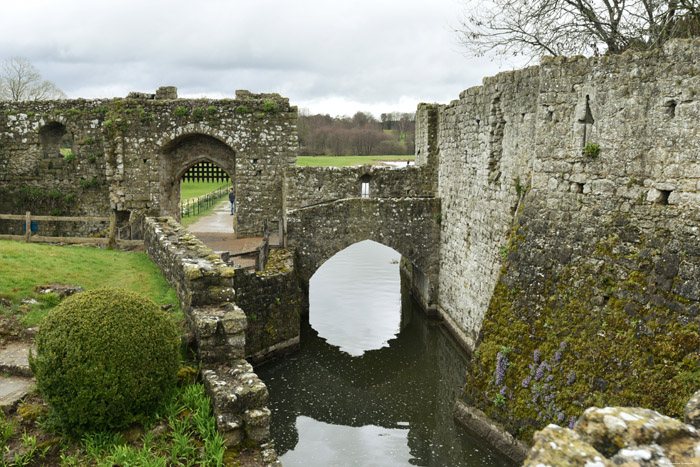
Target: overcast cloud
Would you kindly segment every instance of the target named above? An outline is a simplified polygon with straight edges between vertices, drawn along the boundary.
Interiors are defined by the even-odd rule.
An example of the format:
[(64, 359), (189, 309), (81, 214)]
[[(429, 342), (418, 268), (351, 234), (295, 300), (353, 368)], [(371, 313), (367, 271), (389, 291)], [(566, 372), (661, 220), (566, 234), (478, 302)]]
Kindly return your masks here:
[(486, 59), (466, 59), (454, 31), (464, 6), (459, 0), (227, 0), (169, 1), (131, 0), (112, 2), (73, 0), (3, 0), (0, 21), (0, 59), (16, 56), (26, 57), (49, 79), (73, 98), (124, 97), (131, 91), (154, 92), (158, 86), (177, 85), (180, 97), (233, 97), (237, 88), (257, 92), (277, 92), (290, 99), (290, 103), (315, 113), (350, 116), (358, 110), (373, 112), (414, 111), (419, 102), (449, 103), (464, 89), (481, 84), (481, 78), (497, 73), (498, 65)]

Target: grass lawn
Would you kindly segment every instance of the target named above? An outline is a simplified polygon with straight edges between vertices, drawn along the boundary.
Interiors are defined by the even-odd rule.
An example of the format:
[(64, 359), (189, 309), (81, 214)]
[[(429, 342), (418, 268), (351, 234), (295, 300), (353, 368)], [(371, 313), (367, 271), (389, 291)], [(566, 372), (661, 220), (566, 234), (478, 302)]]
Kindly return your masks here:
[[(47, 405), (38, 393), (32, 392), (21, 402), (16, 412), (6, 414), (0, 410), (0, 466), (60, 465), (65, 466), (221, 466), (226, 465), (263, 466), (260, 449), (253, 445), (226, 450), (221, 435), (214, 430), (216, 422), (210, 408), (210, 402), (201, 384), (193, 384), (198, 369), (181, 367), (182, 384), (168, 397), (155, 415), (121, 432), (101, 432), (86, 433), (79, 439), (64, 433), (55, 422)], [(174, 304), (171, 317), (179, 323), (183, 320), (176, 296), (157, 268), (144, 253), (112, 251), (93, 247), (57, 246), (0, 240), (0, 311), (4, 311), (4, 323), (18, 319), (26, 326), (35, 326), (60, 300), (53, 294), (36, 294), (33, 287), (51, 282), (65, 282), (91, 289), (102, 287), (121, 287), (140, 293), (159, 304)], [(21, 300), (31, 298), (40, 301), (34, 305), (20, 305)]]
[(17, 242), (6, 240), (0, 240), (0, 297), (10, 301), (13, 312), (19, 312), (20, 300), (33, 298), (41, 302), (37, 305), (33, 305), (21, 319), (29, 327), (36, 325), (56, 303), (45, 296), (34, 292), (33, 287), (53, 282), (77, 284), (87, 290), (102, 287), (113, 287), (124, 288), (142, 294), (160, 305), (172, 303), (179, 312), (179, 305), (174, 291), (145, 253), (114, 251), (92, 247), (80, 246), (58, 246)]
[(299, 156), (297, 159), (297, 166), (328, 167), (338, 167), (367, 164), (376, 164), (382, 161), (413, 161), (416, 156), (408, 155), (374, 155), (370, 156)]
[(216, 189), (220, 187), (228, 185), (223, 182), (202, 182), (182, 181), (180, 185), (181, 193), (181, 200), (184, 200), (201, 196), (216, 190)]

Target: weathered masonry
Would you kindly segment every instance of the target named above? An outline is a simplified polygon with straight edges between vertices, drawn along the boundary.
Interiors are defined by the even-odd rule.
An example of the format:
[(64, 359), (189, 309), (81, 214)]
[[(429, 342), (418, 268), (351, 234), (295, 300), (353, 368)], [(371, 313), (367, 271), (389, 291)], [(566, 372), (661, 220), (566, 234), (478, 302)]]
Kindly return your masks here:
[[(279, 220), (282, 214), (282, 184), (283, 168), (295, 163), (298, 145), (296, 131), (296, 108), (289, 106), (288, 100), (276, 94), (255, 94), (238, 90), (235, 100), (177, 99), (176, 88), (164, 87), (155, 94), (132, 93), (126, 99), (0, 103), (0, 213), (19, 214), (29, 211), (38, 215), (104, 216), (115, 210), (119, 224), (139, 221), (146, 215), (164, 215), (179, 217), (180, 179), (190, 168), (203, 161), (211, 162), (229, 176), (237, 195), (237, 231), (242, 237), (262, 234), (264, 219)], [(39, 226), (41, 234), (68, 227), (48, 224)], [(75, 233), (89, 234), (102, 227), (78, 226)], [(0, 227), (5, 234), (21, 228), (20, 223)]]
[(590, 405), (644, 406), (678, 417), (700, 381), (699, 353), (700, 265), (700, 41), (676, 41), (654, 52), (586, 59), (582, 57), (543, 59), (541, 65), (485, 79), (482, 86), (466, 90), (449, 105), (420, 105), (418, 114), (417, 153), (438, 153), (438, 194), (442, 205), (438, 307), (476, 353), (463, 402), (479, 408), (518, 437), (529, 441), (533, 431), (550, 423), (569, 425)]
[[(469, 89), (448, 105), (423, 104), (417, 109), (416, 167), (319, 169), (294, 167), (297, 150), (294, 107), (278, 95), (239, 92), (234, 100), (179, 100), (165, 89), (156, 94), (111, 100), (0, 104), (0, 212), (103, 216), (113, 209), (124, 222), (147, 214), (176, 216), (177, 180), (193, 165), (206, 159), (223, 169), (233, 180), (239, 202), (238, 231), (241, 236), (260, 234), (264, 220), (282, 222), (302, 283), (331, 255), (354, 242), (372, 238), (402, 253), (402, 266), (424, 307), (436, 310), (473, 355), (472, 374), (460, 404), (477, 407), (519, 439), (530, 441), (533, 431), (550, 423), (571, 424), (590, 405), (642, 405), (677, 417), (700, 382), (700, 41), (674, 41), (657, 51), (606, 57), (542, 59), (542, 65), (485, 79), (482, 86)], [(287, 278), (233, 276), (234, 299), (248, 319), (244, 353), (249, 356), (294, 343), (294, 325), (284, 326), (276, 305), (255, 291), (274, 290), (289, 303), (299, 303)], [(72, 156), (58, 154), (59, 148), (70, 148)], [(1, 223), (0, 230), (22, 228)]]

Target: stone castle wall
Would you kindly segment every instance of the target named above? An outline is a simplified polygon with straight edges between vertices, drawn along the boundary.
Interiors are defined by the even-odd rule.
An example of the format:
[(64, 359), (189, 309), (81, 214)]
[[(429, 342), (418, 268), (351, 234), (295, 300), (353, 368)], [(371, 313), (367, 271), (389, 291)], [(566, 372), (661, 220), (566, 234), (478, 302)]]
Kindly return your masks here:
[[(534, 430), (552, 422), (567, 426), (590, 405), (644, 406), (678, 417), (697, 384), (700, 250), (698, 198), (700, 191), (700, 145), (698, 119), (700, 111), (700, 41), (677, 41), (658, 51), (607, 57), (543, 59), (540, 66), (487, 78), (482, 86), (464, 91), (458, 100), (439, 108), (437, 140), (417, 138), (417, 151), (429, 151), (429, 142), (439, 149), (439, 194), (442, 200), (439, 307), (464, 332), (469, 347), (478, 348), (464, 398), (520, 438), (529, 440)], [(418, 121), (417, 135), (427, 133), (429, 112)]]
[(299, 286), (294, 267), (293, 251), (284, 249), (272, 249), (265, 268), (261, 272), (238, 270), (234, 278), (237, 304), (245, 311), (248, 321), (246, 336), (246, 358), (255, 365), (297, 349), (300, 341), (300, 316), (307, 307), (307, 300)]
[[(153, 95), (133, 93), (126, 99), (0, 103), (0, 210), (4, 213), (24, 213), (27, 209), (38, 215), (79, 215), (106, 216), (114, 209), (120, 222), (139, 219), (145, 215), (165, 215), (178, 216), (179, 180), (189, 167), (206, 160), (215, 163), (232, 178), (237, 197), (237, 229), (240, 236), (260, 235), (264, 219), (275, 220), (281, 218), (283, 169), (295, 163), (298, 144), (296, 133), (296, 107), (289, 107), (288, 100), (276, 94), (254, 94), (238, 90), (235, 100), (179, 99), (172, 92)], [(73, 156), (61, 155), (60, 148), (71, 150)]]

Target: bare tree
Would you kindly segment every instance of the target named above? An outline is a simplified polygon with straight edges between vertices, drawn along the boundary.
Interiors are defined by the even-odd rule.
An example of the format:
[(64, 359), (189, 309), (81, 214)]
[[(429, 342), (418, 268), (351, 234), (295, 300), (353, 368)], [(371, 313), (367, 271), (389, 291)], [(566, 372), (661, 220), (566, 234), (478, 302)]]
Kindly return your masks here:
[(479, 56), (494, 52), (503, 56), (523, 56), (536, 59), (543, 55), (553, 56), (582, 54), (591, 55), (620, 53), (630, 48), (647, 49), (659, 47), (671, 38), (697, 36), (700, 23), (700, 0), (493, 0), (486, 2), (472, 3), (473, 7), (467, 10), (459, 28), (460, 41), (472, 55)]
[(41, 75), (35, 66), (26, 59), (22, 57), (12, 57), (4, 61), (2, 65), (2, 75), (0, 75), (0, 100), (20, 101), (31, 100), (29, 101), (66, 98), (66, 94), (53, 83), (42, 79)]

